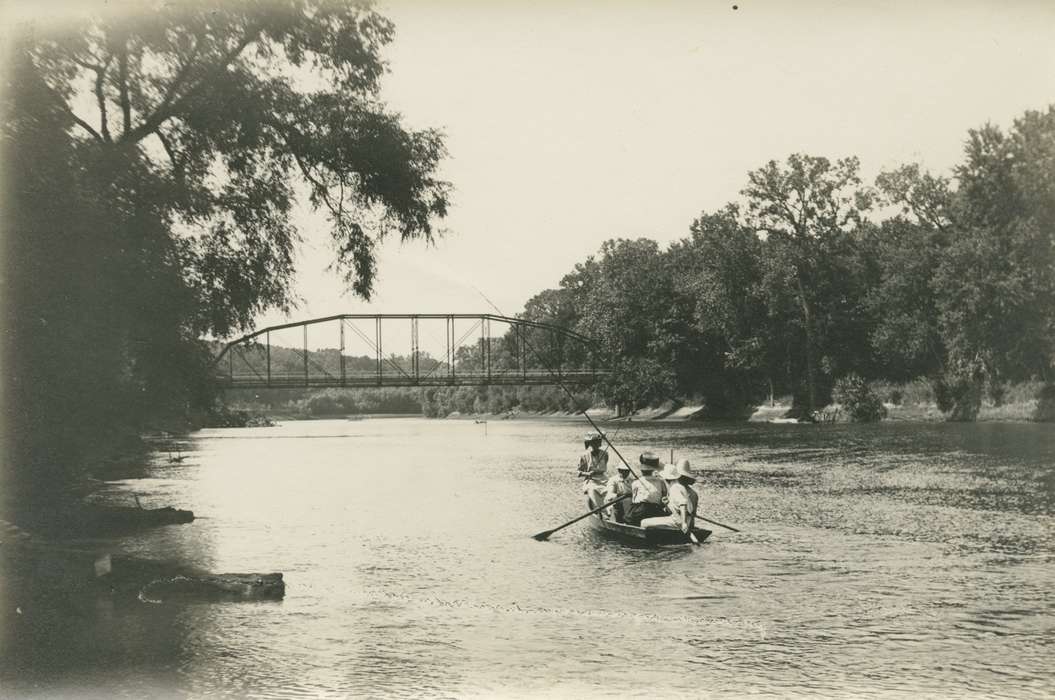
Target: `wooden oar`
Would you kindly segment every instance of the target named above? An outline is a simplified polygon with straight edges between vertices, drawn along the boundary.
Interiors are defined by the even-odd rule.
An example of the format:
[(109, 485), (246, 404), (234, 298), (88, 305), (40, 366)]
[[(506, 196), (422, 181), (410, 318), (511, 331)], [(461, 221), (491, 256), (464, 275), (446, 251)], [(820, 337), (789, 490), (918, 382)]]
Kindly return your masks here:
[(725, 528), (734, 532), (742, 532), (735, 528), (713, 520), (708, 519), (702, 516), (700, 516), (698, 514), (694, 514), (694, 518)]
[[(641, 479), (641, 474), (632, 467), (615, 446), (607, 434), (600, 429), (584, 407), (579, 411), (607, 445), (605, 452), (610, 448), (631, 473), (635, 480)], [(633, 494), (628, 494), (600, 508), (594, 510), (559, 527), (549, 531), (545, 531), (534, 536), (536, 540), (545, 541), (552, 533), (626, 498), (628, 498)], [(555, 384), (566, 393), (571, 400), (573, 407), (577, 402), (576, 397), (560, 379), (557, 373), (543, 363), (546, 370), (553, 379)], [(475, 291), (501, 316), (506, 316), (485, 294), (474, 286)], [(537, 357), (542, 358), (525, 336), (523, 340), (526, 347), (530, 348)], [(652, 486), (646, 482), (647, 487), (652, 491)]]
[(554, 533), (570, 525), (607, 508), (619, 502), (631, 497), (631, 494), (626, 494), (616, 499), (586, 513), (553, 529), (544, 531), (534, 535), (533, 538), (539, 541), (545, 541)]

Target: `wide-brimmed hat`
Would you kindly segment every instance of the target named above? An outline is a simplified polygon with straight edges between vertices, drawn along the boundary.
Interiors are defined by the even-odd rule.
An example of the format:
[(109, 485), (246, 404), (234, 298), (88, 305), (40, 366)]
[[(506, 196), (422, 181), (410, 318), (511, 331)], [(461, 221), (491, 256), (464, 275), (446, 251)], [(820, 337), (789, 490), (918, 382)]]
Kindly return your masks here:
[(662, 479), (670, 481), (671, 480), (676, 480), (679, 476), (678, 469), (675, 464), (665, 464), (659, 475)]
[(688, 459), (682, 459), (675, 465), (667, 465), (672, 468), (676, 475), (674, 478), (686, 477), (694, 481), (698, 479), (690, 467), (690, 463)]
[(643, 470), (648, 470), (653, 471), (660, 468), (660, 459), (652, 451), (647, 451), (640, 454), (639, 458), (639, 462)]
[(602, 442), (602, 438), (600, 434), (596, 432), (590, 432), (585, 434), (583, 439), (585, 444), (590, 444), (594, 442), (598, 443)]
[(620, 463), (616, 465), (617, 472), (618, 471), (630, 472), (631, 470), (628, 464)]

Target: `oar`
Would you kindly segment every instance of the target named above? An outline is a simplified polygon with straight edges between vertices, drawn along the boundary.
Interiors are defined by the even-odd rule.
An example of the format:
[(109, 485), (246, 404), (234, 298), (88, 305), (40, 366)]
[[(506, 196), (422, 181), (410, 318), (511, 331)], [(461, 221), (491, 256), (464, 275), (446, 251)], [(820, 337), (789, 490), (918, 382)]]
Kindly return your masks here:
[(712, 520), (706, 518), (697, 514), (694, 514), (694, 518), (725, 528), (734, 532), (742, 532), (735, 528), (725, 524)]
[(545, 541), (554, 533), (589, 516), (594, 514), (630, 497), (631, 494), (626, 494), (616, 499), (586, 513), (553, 529), (544, 531), (534, 535), (533, 538), (539, 541)]
[[(641, 479), (641, 474), (632, 467), (615, 446), (609, 437), (595, 422), (590, 416), (586, 407), (579, 411), (595, 431), (600, 434), (607, 446), (606, 453), (609, 447), (627, 468), (636, 480)], [(549, 367), (544, 365), (544, 367), (554, 381), (555, 385), (564, 391), (572, 401), (572, 406), (576, 405), (576, 399), (574, 395), (560, 379), (557, 373)], [(554, 532), (608, 506), (603, 506), (558, 528), (535, 535), (535, 539), (542, 541), (546, 539)], [(475, 291), (502, 316), (506, 315), (485, 294), (474, 286)], [(542, 357), (528, 340), (524, 335), (523, 342), (538, 357)], [(617, 502), (633, 494), (629, 494), (611, 503)], [(652, 486), (645, 482), (649, 489), (652, 490)]]

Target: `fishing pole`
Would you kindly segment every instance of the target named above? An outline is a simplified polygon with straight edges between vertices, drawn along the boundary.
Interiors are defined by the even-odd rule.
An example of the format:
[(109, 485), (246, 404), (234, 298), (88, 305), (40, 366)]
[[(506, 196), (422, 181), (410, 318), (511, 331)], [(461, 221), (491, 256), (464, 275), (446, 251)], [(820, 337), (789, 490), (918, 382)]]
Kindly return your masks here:
[[(607, 436), (589, 415), (586, 407), (579, 410), (590, 424), (601, 436), (612, 450), (637, 480), (642, 477), (622, 455)], [(572, 401), (572, 405), (577, 405), (578, 401), (574, 395), (560, 380), (558, 375), (547, 365), (543, 364), (545, 369), (553, 379), (555, 384), (563, 390)], [(473, 289), (501, 316), (507, 315), (480, 290), (470, 283)], [(523, 341), (537, 357), (542, 357), (524, 334), (522, 337)]]
[[(642, 480), (652, 491), (654, 487), (635, 470), (614, 445), (608, 435), (604, 433), (589, 415), (586, 407), (579, 410), (593, 428), (604, 440), (620, 460), (637, 480)], [(577, 400), (573, 393), (560, 380), (558, 375), (547, 365), (543, 363), (544, 367), (553, 379), (555, 384), (563, 390), (572, 401), (572, 405), (577, 405)], [(479, 289), (470, 284), (477, 293), (501, 316), (507, 315)], [(689, 539), (697, 548), (701, 544), (691, 529), (688, 534)], [(541, 356), (525, 335), (523, 341), (537, 357)]]

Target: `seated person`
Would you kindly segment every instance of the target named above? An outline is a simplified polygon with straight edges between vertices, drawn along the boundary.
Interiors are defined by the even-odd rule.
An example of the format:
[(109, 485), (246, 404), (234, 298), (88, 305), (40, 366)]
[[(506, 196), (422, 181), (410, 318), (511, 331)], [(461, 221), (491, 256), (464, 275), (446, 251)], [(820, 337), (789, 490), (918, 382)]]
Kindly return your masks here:
[(641, 522), (641, 527), (676, 527), (686, 534), (692, 531), (698, 503), (698, 495), (691, 485), (697, 480), (691, 469), (688, 459), (683, 459), (676, 465), (670, 464), (665, 467), (661, 475), (665, 480), (668, 486), (667, 508), (671, 514), (661, 517), (651, 517)]
[(659, 466), (659, 458), (651, 452), (641, 453), (639, 459), (642, 476), (632, 482), (632, 492), (631, 503), (625, 514), (625, 523), (633, 525), (639, 525), (642, 519), (661, 516), (665, 514), (664, 502), (667, 496), (667, 486), (664, 480), (652, 474)]
[(588, 433), (584, 438), (584, 445), (588, 450), (579, 458), (578, 475), (584, 479), (583, 491), (588, 497), (591, 503), (600, 504), (607, 485), (607, 472), (608, 452), (601, 450), (602, 438), (599, 433)]
[[(629, 466), (621, 464), (617, 468), (617, 474), (609, 479), (603, 502), (607, 503), (621, 497), (632, 493), (632, 489)], [(614, 505), (609, 509), (602, 512), (616, 522), (623, 523), (627, 505), (625, 500)]]

